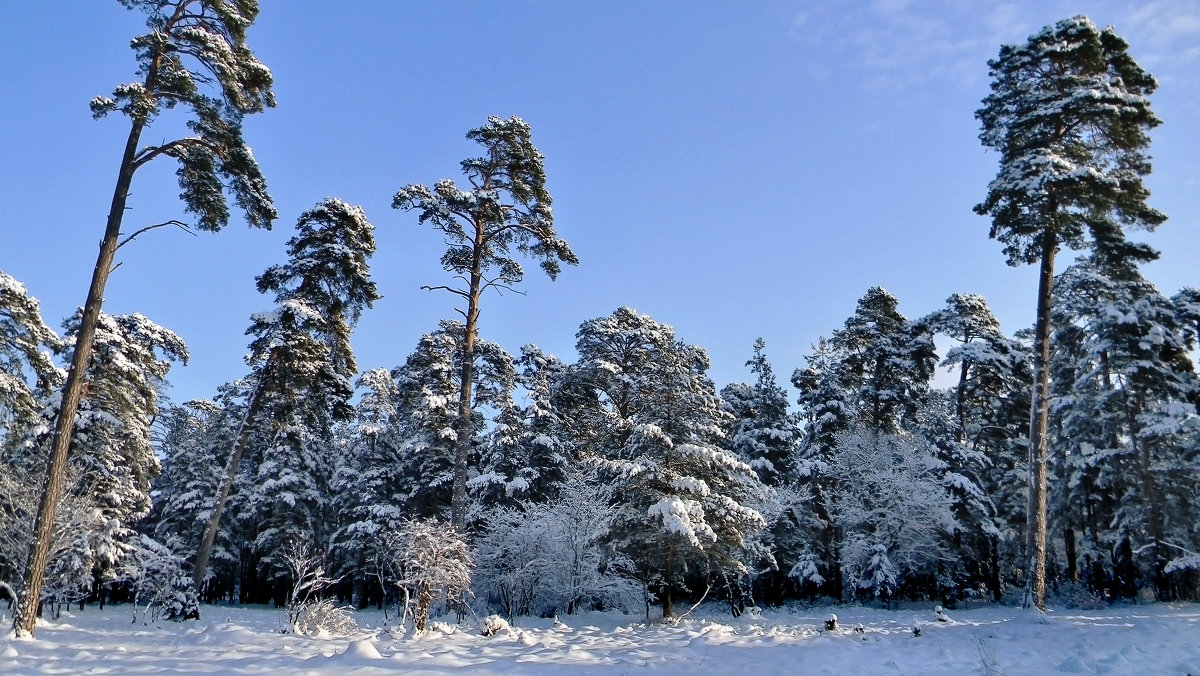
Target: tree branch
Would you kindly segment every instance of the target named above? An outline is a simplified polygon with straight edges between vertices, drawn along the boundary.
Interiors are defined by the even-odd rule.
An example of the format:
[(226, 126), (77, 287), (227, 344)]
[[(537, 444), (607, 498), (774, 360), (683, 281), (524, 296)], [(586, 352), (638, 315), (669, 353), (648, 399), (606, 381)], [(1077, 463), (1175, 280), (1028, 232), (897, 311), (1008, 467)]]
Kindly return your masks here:
[(198, 145), (206, 148), (215, 154), (220, 155), (222, 150), (216, 145), (198, 137), (187, 137), (165, 143), (158, 146), (150, 146), (141, 150), (138, 154), (133, 163), (135, 170), (162, 154), (168, 153), (175, 148)]
[(443, 285), (434, 286), (424, 285), (419, 288), (422, 290), (443, 290), (460, 296), (465, 298), (469, 298), (469, 294), (463, 290)]
[[(130, 242), (139, 235), (147, 231), (158, 228), (170, 225), (176, 226), (188, 234), (195, 236), (195, 234), (185, 222), (173, 219), (165, 222), (155, 224), (144, 227), (136, 231), (117, 244), (118, 249)], [(112, 269), (116, 269), (119, 265)]]
[(525, 291), (518, 290), (507, 284), (498, 282), (497, 280), (486, 280), (484, 285), (481, 288), (481, 290), (486, 290), (490, 288), (495, 288), (501, 296), (505, 290), (524, 296), (528, 295)]

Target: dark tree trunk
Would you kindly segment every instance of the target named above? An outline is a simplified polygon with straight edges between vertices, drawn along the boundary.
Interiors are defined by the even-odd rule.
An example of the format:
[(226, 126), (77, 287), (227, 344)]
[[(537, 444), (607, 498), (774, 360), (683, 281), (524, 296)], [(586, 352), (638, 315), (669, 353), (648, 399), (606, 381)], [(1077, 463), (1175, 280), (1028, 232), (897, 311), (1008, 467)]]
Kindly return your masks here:
[(988, 582), (993, 597), (993, 601), (1000, 601), (1003, 593), (1000, 571), (999, 541), (994, 538), (989, 538), (989, 563)]
[(472, 433), (472, 420), (473, 412), (472, 399), (475, 351), (480, 297), (484, 283), (482, 271), (484, 250), (487, 244), (485, 233), (486, 224), (477, 218), (473, 246), (472, 268), (467, 295), (468, 306), (465, 315), (465, 326), (458, 406), (451, 511), (451, 521), (456, 528), (463, 529), (466, 524), (466, 481)]
[(1064, 530), (1064, 535), (1067, 563), (1067, 579), (1073, 582), (1079, 580), (1077, 561), (1076, 538), (1074, 529), (1069, 527)]
[(1153, 464), (1152, 441), (1145, 440), (1142, 449), (1142, 462), (1144, 470), (1143, 491), (1149, 507), (1149, 528), (1154, 550), (1152, 578), (1155, 589), (1160, 599), (1168, 598), (1167, 580), (1164, 572), (1167, 561), (1163, 545), (1164, 539), (1163, 511), (1161, 498), (1153, 472)]
[(1028, 560), (1028, 580), (1026, 606), (1031, 604), (1045, 611), (1048, 501), (1048, 471), (1049, 367), (1051, 340), (1051, 307), (1055, 256), (1057, 252), (1057, 240), (1053, 231), (1047, 230), (1043, 235), (1034, 350), (1034, 389), (1032, 398), (1029, 449), (1030, 476), (1028, 526), (1026, 549)]
[(208, 571), (208, 566), (217, 531), (235, 479), (242, 456), (252, 434), (254, 420), (259, 414), (263, 399), (263, 386), (261, 382), (256, 385), (227, 464), (223, 480), (198, 550), (193, 572), (193, 582), (197, 590), (201, 589), (202, 584)]
[[(51, 451), (42, 495), (35, 523), (33, 544), (26, 567), (26, 586), (14, 618), (13, 628), (16, 636), (32, 636), (52, 543), (55, 514), (63, 488), (64, 475), (74, 428), (75, 416), (82, 398), (86, 374), (104, 298), (104, 290), (113, 266), (129, 191), (136, 168), (135, 160), (138, 143), (146, 121), (142, 118), (134, 118), (127, 140), (103, 235), (80, 322), (71, 361), (63, 389), (60, 409), (54, 421)], [(153, 84), (154, 72), (152, 68), (146, 82)]]

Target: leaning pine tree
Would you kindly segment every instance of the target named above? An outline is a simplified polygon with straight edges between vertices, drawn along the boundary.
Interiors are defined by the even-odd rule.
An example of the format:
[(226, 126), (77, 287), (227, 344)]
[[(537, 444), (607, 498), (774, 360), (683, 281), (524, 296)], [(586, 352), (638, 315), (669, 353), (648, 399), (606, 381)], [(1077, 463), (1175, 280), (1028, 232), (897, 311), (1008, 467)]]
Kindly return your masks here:
[(463, 191), (450, 178), (439, 181), (433, 188), (414, 184), (400, 189), (393, 198), (393, 208), (419, 211), (419, 223), (429, 223), (444, 235), (449, 245), (441, 264), (461, 283), (423, 288), (445, 290), (463, 298), (466, 308), (457, 310), (464, 316), (466, 333), (463, 349), (457, 417), (452, 502), (452, 522), (461, 529), (465, 523), (467, 463), (472, 437), (472, 398), (480, 296), (487, 288), (509, 289), (523, 279), (523, 269), (510, 250), (533, 257), (553, 280), (563, 263), (574, 265), (579, 261), (566, 242), (555, 233), (542, 156), (532, 143), (530, 126), (518, 116), (505, 120), (492, 116), (485, 126), (468, 131), (467, 138), (484, 146), (486, 156), (464, 160), (460, 165), (471, 187)]
[(1141, 180), (1150, 170), (1147, 131), (1159, 123), (1147, 100), (1158, 84), (1127, 54), (1128, 44), (1110, 28), (1100, 30), (1085, 16), (1075, 16), (1031, 36), (1024, 46), (1005, 45), (990, 63), (991, 92), (976, 115), (981, 122), (983, 146), (1001, 152), (999, 172), (975, 212), (993, 217), (990, 236), (1003, 242), (1009, 265), (1036, 263), (1040, 265), (1034, 356), (1034, 391), (1031, 404), (1029, 526), (1026, 545), (1030, 572), (1026, 602), (1044, 610), (1047, 542), (1047, 434), (1052, 291), (1055, 257), (1060, 247), (1089, 248), (1104, 254), (1148, 260), (1156, 255), (1147, 247), (1126, 241), (1124, 227), (1154, 228), (1167, 217), (1145, 204), (1149, 193)]
[[(13, 622), (16, 635), (32, 635), (51, 542), (55, 508), (60, 496), (75, 415), (83, 393), (84, 380), (103, 301), (104, 290), (119, 247), (153, 225), (144, 227), (123, 238), (121, 230), (132, 180), (137, 170), (159, 157), (172, 157), (179, 162), (177, 174), (186, 210), (195, 216), (195, 227), (214, 232), (227, 225), (230, 215), (225, 191), (230, 192), (251, 226), (268, 227), (277, 215), (258, 166), (241, 133), (242, 117), (274, 105), (271, 74), (246, 45), (246, 31), (259, 13), (257, 0), (120, 0), (125, 6), (146, 11), (150, 32), (132, 40), (142, 80), (118, 86), (111, 97), (95, 97), (90, 106), (96, 118), (119, 111), (132, 121), (120, 165), (105, 229), (81, 319), (58, 415), (54, 422), (50, 459), (26, 574), (27, 585)], [(162, 110), (177, 107), (189, 109), (188, 135), (154, 145), (141, 145), (141, 134)], [(171, 220), (157, 225), (184, 226), (183, 222)]]
[[(275, 311), (256, 314), (247, 332), (255, 336), (247, 358), (255, 384), (227, 463), (225, 473), (198, 551), (192, 577), (198, 589), (204, 581), (217, 531), (244, 453), (260, 417), (275, 424), (304, 419), (305, 414), (345, 421), (354, 413), (349, 403), (353, 390), (351, 381), (358, 369), (350, 343), (351, 332), (361, 314), (380, 297), (370, 275), (368, 261), (375, 251), (374, 228), (360, 207), (329, 197), (299, 216), (296, 235), (288, 241), (289, 262), (272, 267), (256, 279), (259, 292), (274, 292), (277, 305)], [(275, 448), (282, 450), (302, 445), (298, 440), (280, 438)], [(306, 422), (328, 429), (330, 420), (315, 421), (310, 418)]]

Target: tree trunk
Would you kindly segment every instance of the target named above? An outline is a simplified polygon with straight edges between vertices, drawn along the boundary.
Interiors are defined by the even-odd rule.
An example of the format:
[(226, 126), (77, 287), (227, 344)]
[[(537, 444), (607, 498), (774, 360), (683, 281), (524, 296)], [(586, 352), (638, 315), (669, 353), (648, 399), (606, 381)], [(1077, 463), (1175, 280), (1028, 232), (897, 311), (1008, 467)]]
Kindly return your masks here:
[(262, 395), (263, 387), (260, 381), (255, 387), (245, 415), (240, 425), (239, 432), (225, 470), (225, 474), (199, 548), (193, 572), (193, 582), (198, 592), (208, 572), (208, 566), (217, 531), (234, 482), (241, 459), (253, 430), (253, 422), (260, 411), (263, 399)]
[(1065, 549), (1067, 561), (1067, 577), (1070, 581), (1074, 582), (1079, 580), (1077, 561), (1076, 534), (1073, 528), (1067, 527), (1064, 532)]
[(1153, 442), (1146, 440), (1141, 445), (1142, 487), (1146, 501), (1150, 506), (1150, 537), (1154, 545), (1153, 571), (1152, 580), (1159, 599), (1169, 598), (1166, 592), (1166, 558), (1163, 546), (1163, 501), (1158, 492), (1158, 484), (1154, 477), (1154, 455), (1151, 446)]
[(130, 186), (136, 169), (135, 158), (139, 141), (146, 120), (134, 118), (122, 159), (106, 225), (82, 314), (71, 361), (63, 389), (60, 409), (54, 421), (51, 452), (34, 531), (34, 543), (27, 562), (25, 578), (26, 586), (14, 618), (13, 630), (17, 636), (32, 636), (50, 552), (56, 511), (63, 487), (64, 475), (78, 407), (82, 397), (87, 369), (102, 306), (105, 287), (113, 266)]
[(1000, 601), (1003, 595), (1003, 590), (1000, 571), (1000, 562), (999, 541), (989, 536), (989, 563), (988, 583), (992, 593), (993, 601)]
[(429, 583), (423, 582), (419, 584), (417, 598), (417, 607), (415, 612), (414, 623), (416, 629), (419, 633), (425, 631), (428, 621), (429, 611), (433, 598), (433, 594), (432, 589)]
[(1051, 307), (1055, 257), (1057, 250), (1057, 239), (1054, 231), (1048, 230), (1043, 235), (1034, 348), (1034, 389), (1031, 404), (1031, 415), (1029, 449), (1030, 478), (1026, 551), (1028, 559), (1028, 582), (1025, 607), (1031, 604), (1045, 611), (1048, 501), (1047, 471), (1048, 455), (1049, 373), (1051, 322)]
[(465, 316), (465, 330), (460, 381), (454, 462), (454, 470), (451, 515), (452, 525), (460, 529), (466, 528), (466, 477), (472, 430), (472, 398), (474, 367), (474, 358), (479, 310), (479, 301), (483, 285), (482, 266), (484, 249), (486, 245), (484, 223), (476, 219), (472, 266), (467, 299), (468, 307)]

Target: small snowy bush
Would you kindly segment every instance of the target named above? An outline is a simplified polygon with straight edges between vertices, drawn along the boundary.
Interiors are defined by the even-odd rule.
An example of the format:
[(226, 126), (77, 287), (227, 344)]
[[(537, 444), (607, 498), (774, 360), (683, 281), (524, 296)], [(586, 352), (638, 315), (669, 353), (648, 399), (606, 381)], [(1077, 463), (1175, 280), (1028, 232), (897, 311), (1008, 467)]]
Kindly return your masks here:
[(1050, 591), (1050, 599), (1052, 604), (1062, 606), (1066, 608), (1085, 610), (1093, 610), (1105, 608), (1109, 605), (1104, 598), (1091, 591), (1085, 583), (1074, 581), (1070, 581), (1059, 585)]
[(139, 534), (122, 544), (123, 555), (116, 571), (117, 579), (129, 583), (133, 593), (134, 622), (138, 621), (139, 611), (144, 624), (163, 618), (175, 620), (199, 618), (199, 602), (191, 577), (186, 568), (186, 557), (182, 552), (182, 544), (177, 537), (172, 536), (161, 543), (143, 534)]
[(338, 605), (331, 600), (320, 597), (320, 593), (336, 582), (335, 578), (327, 576), (322, 562), (323, 558), (321, 553), (310, 549), (307, 544), (297, 544), (293, 543), (282, 553), (281, 558), (293, 580), (293, 587), (287, 605), (288, 626), (284, 631), (303, 636), (332, 635), (342, 636), (355, 632), (358, 628), (349, 608)]
[(411, 616), (417, 631), (425, 631), (431, 607), (440, 596), (450, 605), (461, 604), (469, 591), (474, 563), (464, 535), (447, 523), (434, 519), (404, 520), (399, 529), (384, 534), (378, 550), (377, 568), (382, 582), (399, 588), (403, 601), (402, 619)]
[(315, 636), (326, 634), (334, 636), (345, 636), (357, 632), (359, 628), (349, 607), (337, 604), (329, 599), (316, 599), (307, 601), (296, 607), (294, 611), (289, 611), (291, 633), (304, 636)]
[(498, 615), (493, 614), (486, 617), (481, 621), (480, 630), (481, 635), (485, 637), (491, 637), (503, 632), (507, 633), (512, 631), (511, 627), (507, 621)]
[(609, 491), (590, 482), (583, 475), (569, 477), (558, 499), (545, 503), (521, 502), (514, 508), (502, 507), (487, 512), (485, 526), (475, 542), (475, 557), (478, 563), (475, 587), (492, 609), (506, 616), (572, 614), (586, 608), (633, 607), (641, 590), (611, 569), (602, 570), (604, 555), (602, 542), (611, 521), (613, 510), (609, 505)]

